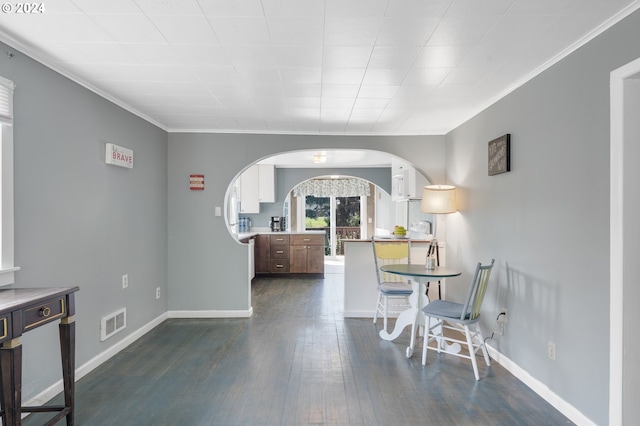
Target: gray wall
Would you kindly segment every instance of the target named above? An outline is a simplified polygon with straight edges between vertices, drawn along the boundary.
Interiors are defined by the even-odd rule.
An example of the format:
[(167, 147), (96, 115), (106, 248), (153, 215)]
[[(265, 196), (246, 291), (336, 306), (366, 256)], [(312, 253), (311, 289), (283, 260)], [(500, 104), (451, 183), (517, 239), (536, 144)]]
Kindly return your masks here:
[[(161, 287), (162, 294), (167, 295), (167, 133), (140, 119), (23, 55), (2, 45), (2, 50), (13, 51), (15, 56), (0, 55), (0, 75), (15, 81), (14, 164), (15, 186), (15, 263), (23, 269), (16, 273), (15, 287), (80, 286), (77, 296), (77, 367), (82, 365), (126, 336), (167, 311), (166, 297), (155, 301), (155, 287)], [(61, 379), (57, 325), (49, 324), (24, 335), (24, 366), (23, 399), (27, 400)], [(105, 342), (100, 342), (100, 318), (123, 307), (127, 308), (127, 328)], [(132, 170), (104, 165), (106, 141), (134, 149), (134, 166)], [(122, 290), (121, 275), (129, 273), (129, 289)]]
[[(457, 129), (447, 135), (447, 181), (460, 187), (460, 213), (449, 216), (447, 230), (448, 260), (470, 271), (475, 262), (497, 258), (497, 266), (487, 298), (487, 314), (484, 320), (485, 329), (490, 329), (498, 311), (504, 306), (510, 311), (505, 335), (491, 341), (501, 352), (597, 424), (608, 424), (609, 345), (609, 75), (611, 71), (640, 56), (640, 13), (636, 12), (628, 18)], [(512, 172), (491, 177), (487, 176), (487, 142), (508, 132), (512, 138)], [(554, 363), (547, 356), (548, 340), (557, 343), (557, 359)]]
[[(435, 182), (442, 182), (444, 178), (444, 136), (368, 137), (277, 135), (171, 133), (169, 137), (169, 174), (168, 178), (169, 198), (169, 304), (172, 311), (214, 310), (227, 311), (240, 311), (249, 309), (248, 259), (246, 247), (236, 242), (228, 232), (224, 217), (215, 217), (215, 206), (223, 207), (229, 185), (243, 169), (257, 161), (274, 154), (305, 149), (368, 149), (390, 153), (413, 163), (417, 170)], [(188, 191), (188, 177), (192, 172), (205, 174), (205, 191)]]
[(391, 190), (391, 167), (370, 168), (306, 168), (302, 169), (298, 168), (276, 168), (276, 201), (273, 203), (260, 203), (260, 213), (242, 215), (251, 218), (253, 227), (265, 227), (269, 226), (270, 216), (282, 216), (284, 202), (287, 196), (296, 185), (306, 180), (320, 176), (340, 175), (342, 176), (359, 177), (377, 185), (389, 193)]

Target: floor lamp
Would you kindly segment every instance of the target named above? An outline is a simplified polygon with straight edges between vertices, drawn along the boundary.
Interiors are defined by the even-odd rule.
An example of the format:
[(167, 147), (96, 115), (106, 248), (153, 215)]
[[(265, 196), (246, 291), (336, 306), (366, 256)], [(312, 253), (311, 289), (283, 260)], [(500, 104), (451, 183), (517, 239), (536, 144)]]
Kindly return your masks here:
[[(436, 259), (436, 265), (440, 267), (439, 249), (436, 235), (438, 219), (436, 215), (453, 213), (457, 211), (456, 192), (456, 187), (449, 185), (430, 185), (424, 187), (422, 198), (421, 207), (422, 212), (434, 214), (434, 219), (433, 236), (428, 251), (427, 258), (435, 253)], [(439, 299), (441, 299), (441, 294), (440, 281), (438, 281), (438, 287)]]

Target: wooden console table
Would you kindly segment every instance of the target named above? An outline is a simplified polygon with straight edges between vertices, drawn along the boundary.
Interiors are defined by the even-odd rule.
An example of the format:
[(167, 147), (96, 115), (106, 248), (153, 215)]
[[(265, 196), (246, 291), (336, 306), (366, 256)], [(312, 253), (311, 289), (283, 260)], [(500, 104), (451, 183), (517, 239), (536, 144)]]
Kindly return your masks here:
[[(21, 425), (21, 413), (40, 412), (54, 412), (58, 413), (46, 425), (52, 425), (65, 417), (67, 425), (73, 425), (74, 403), (75, 350), (74, 293), (80, 289), (77, 287), (60, 288), (8, 289), (0, 290), (0, 370), (0, 397), (3, 425)], [(21, 407), (22, 373), (22, 347), (20, 339), (23, 333), (53, 321), (60, 319), (59, 329), (65, 406)]]

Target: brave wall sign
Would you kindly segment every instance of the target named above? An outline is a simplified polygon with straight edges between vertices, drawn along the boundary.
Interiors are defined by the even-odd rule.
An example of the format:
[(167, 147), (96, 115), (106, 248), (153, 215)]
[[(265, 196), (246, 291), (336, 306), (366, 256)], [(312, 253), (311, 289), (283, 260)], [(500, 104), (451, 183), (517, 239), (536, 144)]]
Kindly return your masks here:
[(105, 160), (106, 164), (107, 164), (133, 169), (133, 150), (111, 143), (106, 143), (106, 153)]

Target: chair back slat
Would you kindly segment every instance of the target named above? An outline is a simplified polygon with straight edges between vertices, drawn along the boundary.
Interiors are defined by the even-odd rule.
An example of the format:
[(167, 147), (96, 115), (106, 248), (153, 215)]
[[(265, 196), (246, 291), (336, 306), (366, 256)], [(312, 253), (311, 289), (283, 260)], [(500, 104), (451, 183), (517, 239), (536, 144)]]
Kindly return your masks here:
[(378, 269), (382, 266), (391, 264), (410, 263), (410, 240), (404, 240), (398, 241), (388, 240), (382, 241), (376, 240), (372, 240), (373, 251), (376, 271), (376, 275), (378, 279), (378, 284), (385, 282), (405, 282), (401, 275), (386, 273)]
[(460, 320), (475, 319), (480, 315), (480, 311), (484, 298), (495, 259), (492, 259), (490, 265), (482, 265), (478, 262), (476, 269), (463, 310), (462, 311)]

